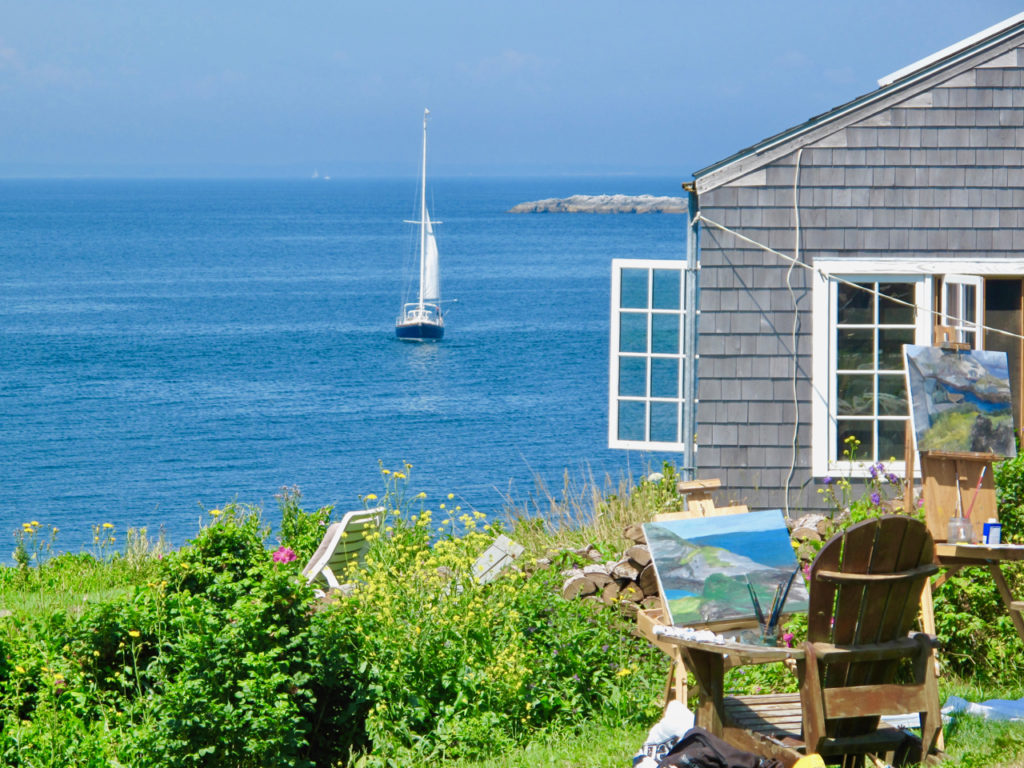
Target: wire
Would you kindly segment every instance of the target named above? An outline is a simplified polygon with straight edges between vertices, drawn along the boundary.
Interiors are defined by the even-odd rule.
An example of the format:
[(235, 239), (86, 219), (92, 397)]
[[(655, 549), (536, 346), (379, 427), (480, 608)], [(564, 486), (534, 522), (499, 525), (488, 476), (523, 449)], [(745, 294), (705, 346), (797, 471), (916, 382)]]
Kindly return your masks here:
[[(912, 308), (917, 312), (928, 314), (942, 320), (942, 312), (932, 309), (927, 309), (914, 303), (884, 294), (877, 290), (866, 286), (828, 273), (814, 266), (801, 262), (793, 257), (771, 248), (706, 217), (699, 211), (694, 219), (732, 235), (738, 239), (760, 249), (772, 254), (794, 266), (799, 266), (827, 280), (832, 280), (843, 285), (868, 293), (896, 304)], [(1018, 340), (1024, 340), (1024, 335), (1002, 329), (979, 324), (978, 330), (999, 334)]]
[[(799, 412), (798, 393), (798, 356), (797, 339), (800, 322), (797, 298), (791, 282), (792, 272), (797, 264), (803, 264), (800, 260), (800, 222), (799, 199), (799, 179), (803, 146), (796, 153), (793, 186), (794, 232), (794, 255), (789, 264), (786, 274), (786, 284), (793, 307), (793, 316), (791, 332), (791, 351), (793, 363), (792, 382), (792, 398), (794, 415)], [(799, 418), (794, 417), (791, 447), (791, 461), (785, 484), (785, 516), (789, 520), (790, 508), (791, 485), (796, 469), (798, 449)]]

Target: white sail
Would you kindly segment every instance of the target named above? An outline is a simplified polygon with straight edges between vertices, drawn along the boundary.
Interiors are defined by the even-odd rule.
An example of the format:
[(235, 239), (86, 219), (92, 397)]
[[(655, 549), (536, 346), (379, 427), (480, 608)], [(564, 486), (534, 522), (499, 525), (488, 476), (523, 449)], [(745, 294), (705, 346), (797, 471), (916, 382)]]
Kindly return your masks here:
[(420, 301), (426, 303), (436, 303), (440, 301), (439, 255), (435, 238), (429, 218), (425, 223), (426, 231), (424, 241), (421, 290)]

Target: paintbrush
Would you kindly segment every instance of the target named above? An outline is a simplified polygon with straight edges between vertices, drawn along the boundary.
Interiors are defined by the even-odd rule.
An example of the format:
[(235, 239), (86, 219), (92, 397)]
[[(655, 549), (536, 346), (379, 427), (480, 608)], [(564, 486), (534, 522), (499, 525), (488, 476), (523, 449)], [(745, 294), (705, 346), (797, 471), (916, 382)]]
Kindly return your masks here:
[(793, 571), (789, 577), (782, 592), (778, 605), (774, 612), (770, 620), (769, 632), (772, 632), (777, 625), (780, 618), (789, 593), (796, 576), (800, 569), (799, 564)]
[(774, 633), (774, 629), (777, 618), (778, 605), (782, 588), (782, 583), (777, 584), (775, 593), (770, 607), (768, 624), (766, 630), (766, 634), (770, 635)]
[(965, 514), (965, 518), (970, 519), (970, 515), (982, 485), (985, 474), (987, 469), (987, 465), (982, 468), (970, 503)]
[(750, 583), (749, 574), (746, 578), (748, 590), (751, 598), (756, 618), (763, 633), (765, 624), (764, 616), (758, 599), (755, 591)]

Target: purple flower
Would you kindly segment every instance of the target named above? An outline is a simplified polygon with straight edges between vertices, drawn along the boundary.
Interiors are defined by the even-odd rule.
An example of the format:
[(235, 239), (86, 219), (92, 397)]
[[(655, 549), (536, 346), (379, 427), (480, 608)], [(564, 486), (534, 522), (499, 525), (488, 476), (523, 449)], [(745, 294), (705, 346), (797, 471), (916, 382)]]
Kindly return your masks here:
[(825, 485), (829, 485), (833, 483), (834, 479), (830, 476), (826, 476), (822, 479), (822, 483)]
[(787, 648), (793, 646), (794, 635), (790, 632), (785, 632), (782, 638)]
[(894, 473), (889, 472), (886, 476), (887, 481), (891, 484), (896, 485), (899, 481), (898, 476)]
[(274, 563), (286, 563), (294, 561), (297, 557), (295, 552), (291, 549), (282, 545), (273, 554), (272, 558)]
[(874, 464), (870, 466), (869, 471), (871, 475), (872, 479), (877, 479), (879, 471), (879, 464)]
[(871, 501), (873, 505), (878, 506), (881, 502), (881, 495), (877, 492), (873, 492), (870, 497)]

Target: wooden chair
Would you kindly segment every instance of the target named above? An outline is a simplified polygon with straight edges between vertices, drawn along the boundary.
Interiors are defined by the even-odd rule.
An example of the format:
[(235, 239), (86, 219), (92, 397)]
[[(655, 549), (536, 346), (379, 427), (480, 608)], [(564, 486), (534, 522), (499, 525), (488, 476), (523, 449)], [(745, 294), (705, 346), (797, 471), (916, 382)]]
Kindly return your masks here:
[(385, 514), (385, 507), (377, 507), (372, 509), (356, 510), (345, 513), (341, 520), (328, 526), (317, 550), (302, 571), (302, 575), (307, 578), (307, 583), (311, 584), (319, 578), (323, 580), (329, 589), (342, 589), (339, 577), (344, 579), (353, 566), (361, 561), (370, 545), (369, 535), (379, 529)]
[[(933, 563), (933, 541), (924, 524), (907, 516), (892, 516), (857, 523), (828, 541), (810, 567), (808, 637), (802, 649), (794, 649), (800, 683), (800, 694), (735, 697), (723, 695), (723, 672), (742, 663), (760, 663), (785, 657), (785, 649), (766, 649), (744, 662), (743, 650), (679, 641), (698, 682), (701, 699), (698, 722), (732, 743), (765, 756), (776, 757), (789, 767), (804, 755), (818, 753), (830, 764), (862, 766), (865, 754), (885, 755), (890, 762), (917, 761), (933, 752), (941, 726), (934, 660), (935, 636), (911, 632), (917, 620), (922, 590), (927, 578), (938, 570)], [(922, 737), (915, 742), (909, 731), (879, 726), (879, 715), (919, 713)], [(900, 669), (901, 659), (909, 662), (910, 670)], [(900, 683), (901, 676), (913, 678), (909, 683)]]

